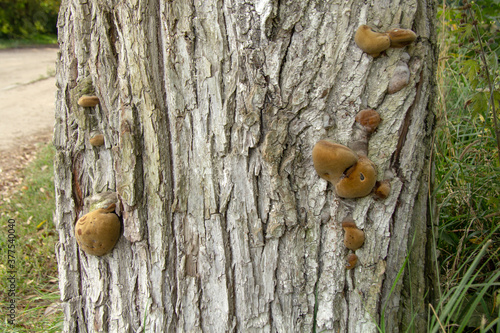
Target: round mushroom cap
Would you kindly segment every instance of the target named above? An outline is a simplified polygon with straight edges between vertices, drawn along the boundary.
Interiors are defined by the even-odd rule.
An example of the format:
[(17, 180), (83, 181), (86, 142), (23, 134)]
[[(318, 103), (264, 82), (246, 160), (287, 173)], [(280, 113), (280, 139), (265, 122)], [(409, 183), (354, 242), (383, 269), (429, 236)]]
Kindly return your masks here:
[(358, 160), (357, 154), (348, 147), (325, 140), (320, 140), (314, 147), (312, 151), (312, 157), (315, 169), (320, 177), (330, 182), (335, 185), (339, 180), (345, 171), (354, 165), (355, 165)]
[(416, 40), (417, 36), (412, 30), (406, 29), (405, 29), (398, 28), (387, 31), (390, 41), (390, 47), (397, 48), (401, 48), (408, 45), (412, 43)]
[(118, 217), (114, 212), (115, 204), (111, 204), (107, 209), (98, 209), (82, 216), (77, 222), (75, 226), (75, 237), (81, 249), (90, 255), (101, 256), (111, 251), (117, 242), (120, 236), (120, 222)]
[(366, 25), (361, 25), (357, 30), (355, 36), (355, 41), (359, 48), (371, 56), (376, 57), (380, 55), (380, 53), (386, 50), (390, 47), (391, 43), (388, 34), (376, 32)]
[(98, 134), (89, 139), (89, 143), (93, 146), (98, 147), (103, 145), (104, 143), (104, 138), (103, 134)]
[(353, 253), (352, 253), (347, 256), (347, 260), (346, 269), (348, 270), (352, 269), (356, 266), (358, 259), (357, 255)]
[(356, 115), (355, 120), (366, 129), (367, 133), (373, 133), (380, 123), (381, 119), (379, 113), (376, 111), (372, 109), (365, 109), (363, 110), (362, 110)]
[(84, 95), (80, 97), (77, 103), (81, 106), (84, 107), (95, 107), (98, 103), (99, 105), (99, 98), (96, 96), (90, 96)]
[(366, 156), (360, 156), (357, 163), (345, 172), (345, 177), (341, 178), (336, 185), (336, 189), (337, 195), (343, 198), (357, 198), (366, 196), (372, 192), (376, 182), (377, 172), (374, 164)]
[(389, 180), (385, 180), (381, 181), (377, 181), (374, 190), (374, 194), (377, 199), (385, 199), (389, 196), (391, 189), (391, 185)]
[(361, 247), (364, 244), (365, 238), (364, 232), (362, 230), (358, 229), (355, 223), (351, 221), (343, 221), (342, 226), (345, 232), (344, 241), (345, 246), (349, 249), (355, 251)]

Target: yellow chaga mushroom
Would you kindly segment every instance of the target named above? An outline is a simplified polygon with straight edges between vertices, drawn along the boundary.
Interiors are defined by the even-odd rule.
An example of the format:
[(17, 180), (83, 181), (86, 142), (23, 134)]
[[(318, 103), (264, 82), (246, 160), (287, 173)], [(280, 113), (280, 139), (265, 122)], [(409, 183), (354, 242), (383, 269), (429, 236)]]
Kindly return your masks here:
[(373, 29), (366, 25), (361, 25), (357, 30), (355, 36), (355, 41), (359, 48), (365, 52), (373, 57), (379, 57), (380, 53), (386, 50), (391, 46), (391, 42), (388, 35), (384, 33), (375, 32)]
[(95, 147), (102, 146), (104, 143), (104, 136), (102, 134), (98, 134), (89, 139), (89, 141), (92, 146), (97, 146)]
[(81, 97), (80, 97), (78, 101), (78, 104), (83, 107), (95, 107), (98, 103), (99, 105), (99, 98), (96, 96), (89, 96), (85, 95)]
[(348, 147), (325, 140), (321, 140), (313, 147), (312, 156), (314, 166), (319, 176), (335, 185), (343, 175), (346, 170), (354, 165), (358, 160), (356, 153), (350, 149)]
[(364, 244), (365, 238), (364, 232), (362, 230), (358, 229), (353, 219), (351, 218), (346, 218), (342, 223), (342, 227), (345, 231), (344, 242), (345, 246), (350, 250), (355, 251), (361, 247)]
[(347, 256), (347, 260), (346, 269), (349, 270), (353, 269), (356, 266), (358, 259), (357, 255), (353, 253), (352, 253)]
[(375, 187), (373, 191), (374, 194), (376, 199), (385, 199), (389, 196), (391, 188), (391, 185), (389, 180), (385, 180), (381, 181), (377, 181), (375, 185)]
[(412, 30), (406, 29), (405, 29), (398, 28), (387, 31), (387, 34), (390, 40), (390, 47), (395, 48), (401, 48), (406, 46), (412, 43), (416, 40), (417, 36)]
[(355, 119), (359, 124), (363, 126), (366, 131), (366, 132), (370, 133), (374, 132), (380, 123), (381, 119), (379, 113), (376, 111), (372, 109), (363, 109), (365, 110), (361, 110), (356, 116)]
[(111, 251), (117, 242), (120, 236), (120, 222), (118, 217), (114, 212), (116, 205), (112, 204), (107, 209), (98, 209), (88, 213), (80, 218), (75, 225), (75, 237), (81, 249), (90, 255), (101, 256)]
[(374, 164), (366, 156), (360, 156), (356, 164), (345, 172), (344, 177), (339, 180), (335, 187), (338, 195), (343, 198), (357, 198), (366, 196), (372, 192), (376, 182), (377, 172)]

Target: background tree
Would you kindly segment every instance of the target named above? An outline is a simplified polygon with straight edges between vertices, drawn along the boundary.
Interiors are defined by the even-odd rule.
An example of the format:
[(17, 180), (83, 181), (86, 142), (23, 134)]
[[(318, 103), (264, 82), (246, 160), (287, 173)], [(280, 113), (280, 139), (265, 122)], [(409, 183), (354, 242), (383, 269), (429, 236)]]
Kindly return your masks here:
[[(61, 237), (57, 252), (66, 331), (244, 331), (310, 332), (315, 331), (376, 332), (378, 325), (393, 333), (411, 326), (419, 333), (425, 328), (427, 285), (427, 206), (430, 174), (429, 147), (434, 121), (432, 110), (434, 87), (434, 4), (424, 0), (401, 2), (270, 1), (89, 1), (84, 3), (70, 0), (62, 2), (59, 20), (58, 90), (54, 142), (57, 149), (55, 162), (57, 207), (55, 220)], [(369, 142), (369, 156), (377, 166), (380, 178), (392, 173), (392, 194), (380, 202), (371, 198), (340, 200), (325, 181), (318, 178), (311, 161), (311, 149), (317, 141), (326, 137), (343, 144), (350, 143), (356, 113), (367, 106), (378, 110), (384, 120)], [(79, 251), (74, 235), (74, 223), (88, 208), (85, 199), (107, 191), (117, 191), (124, 232), (113, 252), (97, 258)], [(411, 28), (420, 36), (417, 43), (404, 49), (391, 49), (376, 60), (361, 51), (352, 40), (357, 27), (366, 22), (382, 31), (396, 27)], [(350, 214), (367, 235), (364, 247), (357, 251), (360, 261), (356, 269), (346, 272), (341, 219)], [(390, 76), (407, 51), (409, 55), (410, 83), (402, 91), (390, 95), (386, 92)], [(83, 93), (95, 93), (101, 100), (96, 108), (80, 108), (76, 102)], [(92, 147), (87, 140), (100, 131), (106, 139), (103, 147)]]

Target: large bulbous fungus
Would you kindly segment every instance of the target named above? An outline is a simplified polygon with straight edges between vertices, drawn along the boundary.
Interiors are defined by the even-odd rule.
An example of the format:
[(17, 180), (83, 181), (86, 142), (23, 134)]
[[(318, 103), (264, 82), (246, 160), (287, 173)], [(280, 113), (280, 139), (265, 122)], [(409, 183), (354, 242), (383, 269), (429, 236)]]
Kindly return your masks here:
[(356, 224), (354, 222), (351, 218), (346, 218), (342, 223), (342, 227), (345, 231), (344, 242), (345, 246), (350, 250), (355, 251), (363, 245), (365, 240), (365, 236), (363, 231), (357, 228)]
[(366, 25), (361, 25), (357, 30), (355, 36), (355, 41), (359, 48), (371, 56), (376, 57), (380, 55), (380, 53), (386, 50), (390, 47), (391, 43), (388, 34), (376, 32)]
[(342, 178), (338, 182), (335, 187), (338, 196), (345, 198), (357, 198), (366, 196), (372, 192), (376, 182), (377, 172), (374, 164), (365, 156), (359, 156), (358, 162), (352, 167), (347, 170)]
[(416, 40), (417, 36), (416, 35), (412, 30), (406, 29), (405, 29), (398, 28), (387, 31), (387, 34), (390, 40), (390, 47), (395, 48), (401, 48), (408, 45), (412, 43)]
[(82, 250), (89, 254), (97, 256), (101, 256), (111, 251), (117, 242), (120, 236), (120, 222), (118, 217), (114, 212), (116, 205), (112, 204), (107, 209), (98, 209), (88, 213), (80, 218), (75, 225), (75, 234), (77, 242)]
[(356, 122), (363, 126), (367, 133), (373, 133), (376, 129), (380, 123), (381, 119), (379, 113), (376, 111), (372, 109), (364, 109), (357, 114), (355, 118)]
[(401, 60), (396, 67), (391, 78), (389, 82), (388, 89), (388, 93), (391, 94), (395, 93), (399, 91), (403, 88), (408, 85), (410, 78), (410, 71), (407, 64)]
[(319, 176), (335, 185), (343, 175), (346, 170), (356, 164), (358, 160), (356, 153), (347, 147), (342, 145), (330, 142), (326, 140), (321, 140), (313, 147), (312, 156), (314, 166)]
[(353, 253), (352, 253), (347, 256), (347, 260), (346, 269), (349, 270), (353, 269), (356, 266), (358, 259), (357, 255)]
[(91, 145), (96, 147), (101, 146), (104, 144), (104, 136), (102, 134), (98, 134), (89, 139), (89, 142)]
[(80, 97), (77, 103), (81, 106), (84, 107), (95, 107), (98, 103), (99, 105), (99, 100), (97, 96), (89, 96), (85, 95)]

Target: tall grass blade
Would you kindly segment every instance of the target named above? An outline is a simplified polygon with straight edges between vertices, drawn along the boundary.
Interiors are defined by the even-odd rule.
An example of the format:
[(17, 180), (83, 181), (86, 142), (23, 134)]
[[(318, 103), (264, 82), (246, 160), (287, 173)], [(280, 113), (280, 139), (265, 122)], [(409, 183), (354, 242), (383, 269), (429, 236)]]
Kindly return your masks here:
[[(436, 323), (436, 319), (440, 322), (445, 324), (449, 323), (452, 317), (463, 302), (465, 298), (465, 295), (473, 283), (475, 278), (479, 272), (473, 275), (478, 265), (485, 254), (492, 241), (488, 240), (483, 246), (481, 250), (477, 255), (471, 265), (467, 270), (458, 285), (441, 298), (438, 308), (438, 312), (431, 322), (431, 333), (436, 333), (439, 329), (440, 325)], [(447, 304), (442, 308), (444, 301)], [(440, 311), (441, 307), (443, 311)]]

